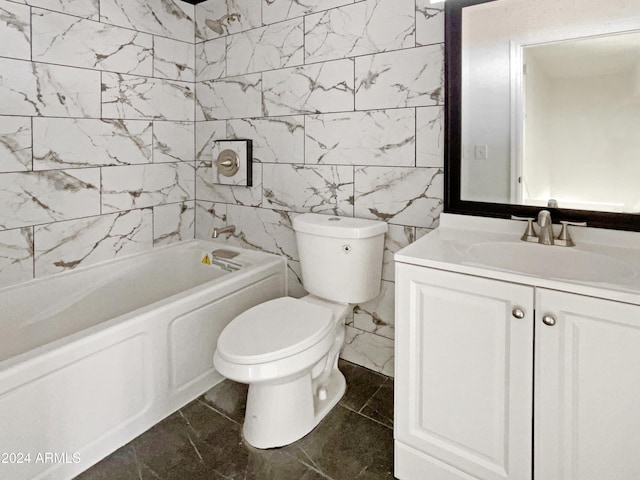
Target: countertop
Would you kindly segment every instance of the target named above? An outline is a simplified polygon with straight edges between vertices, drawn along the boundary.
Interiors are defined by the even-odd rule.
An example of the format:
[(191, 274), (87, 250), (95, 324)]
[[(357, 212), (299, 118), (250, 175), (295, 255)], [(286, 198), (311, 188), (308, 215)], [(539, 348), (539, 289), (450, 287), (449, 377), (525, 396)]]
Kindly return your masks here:
[[(571, 234), (576, 243), (576, 247), (547, 246), (519, 241), (526, 224), (511, 220), (466, 216), (446, 213), (441, 215), (439, 227), (425, 236), (397, 252), (394, 257), (396, 262), (421, 266), (549, 289), (640, 305), (640, 233), (581, 227), (572, 227)], [(525, 250), (543, 259), (549, 256), (549, 271), (560, 268), (554, 259), (561, 258), (566, 251), (566, 257), (578, 256), (588, 258), (587, 253), (600, 262), (609, 262), (624, 273), (615, 278), (583, 280), (564, 278), (564, 275), (542, 275), (480, 263), (469, 251), (475, 245), (495, 242), (506, 243), (520, 242), (528, 246)], [(508, 263), (508, 257), (502, 257), (502, 263)]]

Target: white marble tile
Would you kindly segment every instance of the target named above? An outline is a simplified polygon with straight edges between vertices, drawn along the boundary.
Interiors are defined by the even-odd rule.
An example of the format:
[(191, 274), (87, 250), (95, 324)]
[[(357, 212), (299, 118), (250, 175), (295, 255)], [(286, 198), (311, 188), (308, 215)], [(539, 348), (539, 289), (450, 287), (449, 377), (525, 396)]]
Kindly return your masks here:
[(164, 245), (194, 238), (195, 214), (195, 201), (185, 201), (185, 202), (163, 205), (153, 207), (153, 239), (154, 245)]
[(264, 0), (262, 7), (262, 15), (263, 23), (270, 24), (313, 13), (345, 5), (352, 4), (354, 0)]
[(194, 82), (195, 80), (195, 47), (193, 44), (158, 36), (153, 40), (154, 60), (153, 76), (155, 77)]
[(195, 44), (196, 60), (196, 82), (218, 79), (222, 78), (226, 76), (226, 38), (219, 38)]
[(357, 329), (347, 325), (345, 343), (341, 353), (340, 357), (355, 364), (363, 366), (377, 372), (390, 376), (394, 376), (394, 341), (390, 339)]
[(309, 294), (304, 288), (302, 281), (302, 276), (301, 265), (299, 261), (289, 260), (287, 262), (287, 276), (288, 296), (295, 298), (301, 298)]
[(253, 140), (253, 153), (254, 161), (273, 163), (304, 163), (304, 147), (305, 143), (304, 132), (304, 116), (283, 116), (254, 119), (244, 119), (228, 120), (227, 125), (227, 133), (229, 138), (244, 138)]
[(100, 214), (100, 170), (97, 168), (56, 171), (12, 173), (0, 173), (0, 229), (8, 229)]
[(300, 65), (304, 63), (303, 54), (303, 22), (301, 18), (289, 21), (254, 29), (227, 37), (227, 75), (239, 75)]
[(393, 109), (389, 110), (362, 112), (350, 112), (307, 116), (305, 123), (305, 163), (360, 165), (414, 166), (415, 162), (415, 109)]
[(0, 56), (29, 60), (31, 53), (31, 31), (30, 8), (25, 5), (21, 5), (2, 0), (0, 3)]
[(100, 72), (62, 66), (49, 65), (40, 63), (0, 58), (0, 72), (2, 72), (2, 81), (0, 85), (0, 115), (54, 116), (67, 117), (87, 117), (96, 118), (100, 117)]
[(36, 118), (33, 121), (33, 170), (42, 170), (97, 166), (122, 165), (150, 163), (151, 159), (151, 147), (152, 133), (151, 122), (142, 120), (113, 120), (50, 118)]
[(228, 204), (227, 209), (227, 225), (236, 225), (236, 232), (225, 241), (230, 244), (246, 248), (259, 250), (284, 256), (288, 259), (299, 260), (295, 236), (292, 226), (291, 221), (296, 214), (284, 211), (234, 205)]
[(367, 0), (305, 17), (305, 62), (310, 63), (363, 55), (407, 48), (415, 46), (415, 0)]
[(153, 121), (153, 162), (156, 163), (181, 161), (185, 161), (189, 162), (195, 160), (195, 140), (194, 123), (189, 122)]
[(389, 224), (387, 233), (385, 235), (383, 260), (382, 279), (389, 281), (395, 281), (395, 267), (394, 256), (397, 251), (407, 246), (415, 240), (415, 227)]
[(0, 231), (0, 288), (30, 280), (33, 278), (33, 244), (32, 227)]
[(49, 224), (35, 228), (34, 238), (35, 250), (35, 276), (40, 277), (107, 260), (143, 251), (152, 248), (153, 243), (152, 230), (152, 209), (143, 209)]
[(194, 121), (194, 116), (193, 102), (195, 97), (193, 83), (181, 82), (169, 80), (126, 75), (104, 72), (102, 76), (102, 100), (103, 118), (154, 119), (184, 121)]
[(261, 206), (262, 202), (262, 165), (259, 163), (254, 163), (252, 167), (252, 176), (253, 184), (251, 187), (245, 186), (223, 185), (214, 182), (211, 161), (199, 162), (196, 172), (196, 187), (197, 199), (219, 203), (232, 204), (248, 206)]
[(100, 0), (100, 18), (101, 22), (120, 26), (188, 42), (194, 42), (194, 20), (195, 10), (194, 6), (179, 0), (138, 0), (134, 1), (124, 0)]
[(326, 113), (353, 110), (354, 103), (353, 88), (354, 84), (353, 69), (353, 59), (340, 60), (273, 71), (263, 72), (263, 116), (296, 114), (301, 113)]
[(444, 107), (421, 107), (416, 109), (416, 166), (421, 167), (444, 167)]
[(357, 305), (354, 310), (354, 319), (353, 326), (358, 329), (372, 333), (390, 339), (394, 339), (395, 331), (395, 282), (383, 281), (381, 285), (381, 292), (377, 297), (369, 301)]
[(26, 0), (22, 2), (32, 6), (50, 10), (75, 16), (95, 20), (99, 20), (100, 0)]
[(206, 40), (244, 31), (262, 26), (261, 19), (261, 4), (262, 0), (209, 0), (196, 5), (196, 38), (200, 40)]
[(181, 162), (173, 164), (165, 163), (157, 164), (111, 167), (102, 167), (102, 212), (111, 212), (141, 208), (190, 200), (194, 199), (194, 167), (190, 164)]
[(444, 42), (444, 3), (435, 4), (431, 4), (431, 0), (416, 0), (416, 45), (427, 45)]
[(421, 238), (434, 230), (435, 227), (437, 227), (439, 222), (435, 223), (433, 228), (416, 228), (416, 240)]
[(196, 122), (195, 127), (196, 141), (195, 139), (196, 149), (195, 155), (197, 161), (213, 161), (213, 145), (216, 140), (222, 140), (227, 138), (227, 126), (226, 121), (206, 121), (204, 122)]
[(80, 18), (39, 9), (34, 9), (32, 17), (32, 50), (33, 60), (50, 63), (141, 75), (152, 75), (153, 37), (148, 34)]
[(345, 319), (345, 325), (351, 326), (352, 328), (354, 321), (354, 313), (353, 308), (350, 308)]
[(32, 169), (32, 142), (31, 119), (28, 117), (0, 117), (0, 172), (6, 172), (27, 171)]
[(263, 164), (263, 206), (288, 211), (324, 213), (328, 214), (353, 216), (353, 167), (347, 166), (322, 165), (316, 166), (281, 164)]
[(214, 227), (218, 228), (226, 226), (226, 212), (227, 206), (224, 204), (217, 204), (210, 202), (197, 200), (195, 203), (195, 238), (209, 240), (211, 240)]
[(383, 220), (393, 224), (433, 228), (443, 208), (444, 179), (443, 170), (439, 168), (377, 167), (355, 167), (355, 216), (359, 217)]
[(361, 110), (415, 106), (443, 105), (444, 101), (444, 49), (442, 44), (398, 51), (383, 53), (355, 58), (355, 103), (356, 109)]
[(197, 99), (197, 120), (215, 120), (248, 117), (256, 117), (261, 115), (261, 90), (262, 82), (260, 73), (242, 76), (230, 77), (223, 79), (196, 83)]

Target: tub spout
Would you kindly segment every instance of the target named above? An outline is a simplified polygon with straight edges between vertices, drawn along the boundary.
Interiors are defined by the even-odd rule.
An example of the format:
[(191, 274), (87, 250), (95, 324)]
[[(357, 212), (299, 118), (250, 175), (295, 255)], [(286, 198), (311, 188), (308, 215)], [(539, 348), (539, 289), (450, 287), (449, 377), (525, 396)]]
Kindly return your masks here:
[(228, 225), (228, 226), (221, 228), (215, 228), (213, 229), (212, 238), (216, 239), (217, 238), (222, 234), (227, 233), (231, 234), (235, 233), (236, 228), (235, 225)]

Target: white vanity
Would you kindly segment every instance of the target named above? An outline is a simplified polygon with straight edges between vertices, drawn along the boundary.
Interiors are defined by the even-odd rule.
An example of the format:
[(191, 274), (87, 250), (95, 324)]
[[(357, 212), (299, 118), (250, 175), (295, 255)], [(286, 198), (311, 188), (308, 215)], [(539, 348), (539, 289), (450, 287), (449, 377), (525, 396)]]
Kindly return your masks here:
[(635, 480), (640, 479), (640, 233), (584, 228), (572, 229), (575, 247), (546, 246), (519, 241), (525, 226), (515, 221), (443, 214), (438, 229), (396, 253), (395, 476), (401, 480)]

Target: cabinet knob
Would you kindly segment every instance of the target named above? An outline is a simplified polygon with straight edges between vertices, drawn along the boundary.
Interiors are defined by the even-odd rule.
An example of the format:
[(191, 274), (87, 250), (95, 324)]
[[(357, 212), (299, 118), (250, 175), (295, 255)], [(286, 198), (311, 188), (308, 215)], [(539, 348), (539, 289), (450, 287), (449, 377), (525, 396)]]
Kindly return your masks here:
[(542, 321), (545, 325), (549, 326), (553, 326), (556, 324), (556, 320), (553, 316), (549, 315), (546, 315), (542, 317)]
[(523, 319), (525, 316), (525, 314), (523, 310), (517, 307), (513, 309), (512, 312), (513, 317), (517, 318), (518, 319)]

